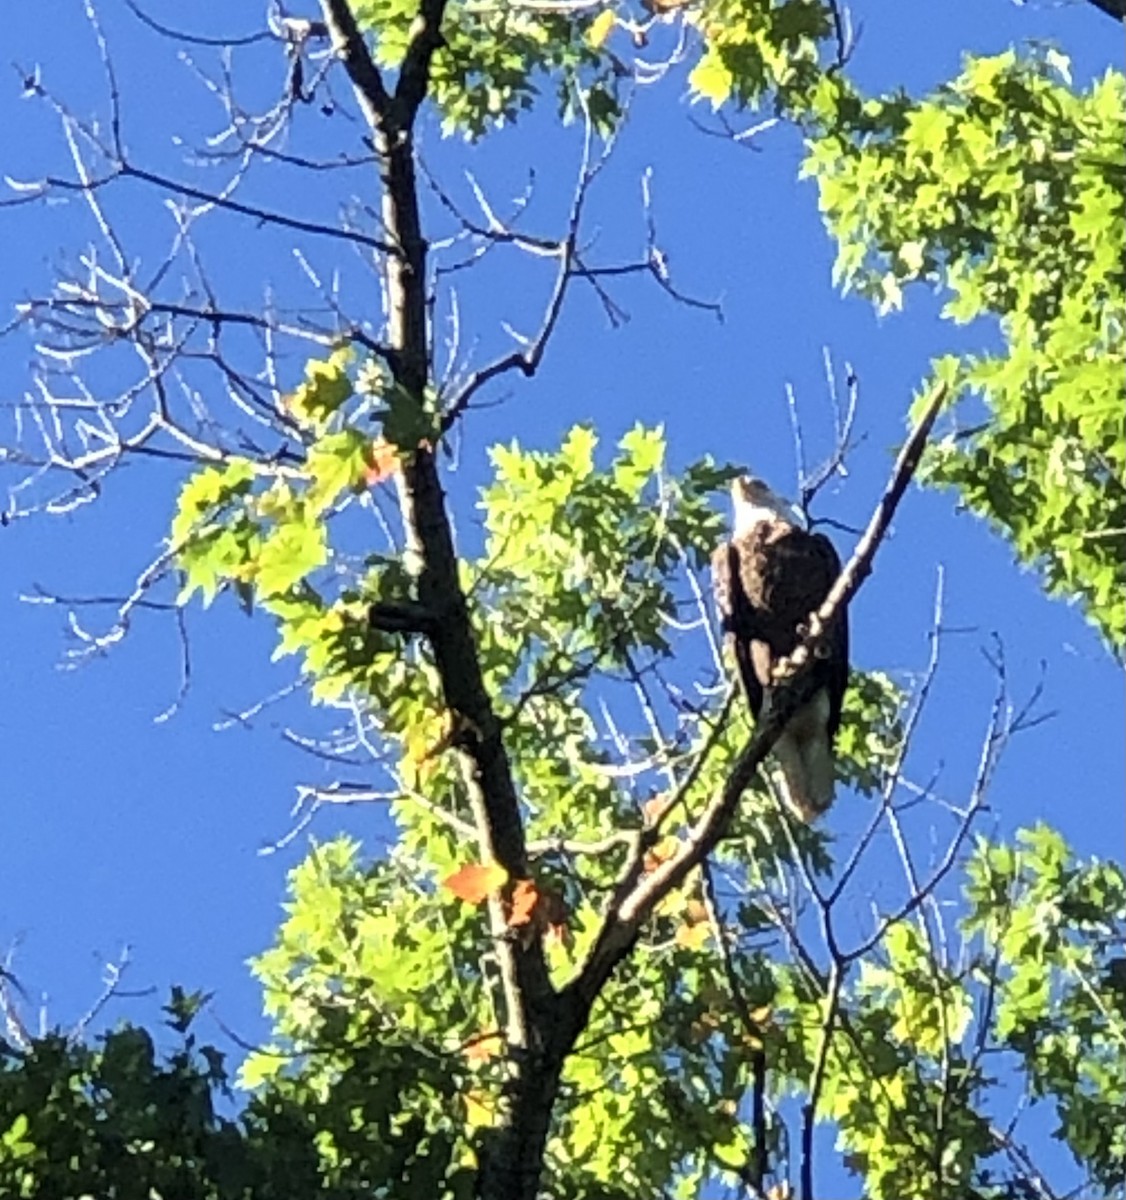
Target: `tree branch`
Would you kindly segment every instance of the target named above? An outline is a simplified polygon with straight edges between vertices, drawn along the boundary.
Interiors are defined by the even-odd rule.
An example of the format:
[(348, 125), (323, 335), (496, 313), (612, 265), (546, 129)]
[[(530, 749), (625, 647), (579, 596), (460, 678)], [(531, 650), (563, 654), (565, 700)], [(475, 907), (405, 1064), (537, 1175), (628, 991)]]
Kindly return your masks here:
[(357, 231), (339, 228), (314, 221), (309, 221), (237, 201), (227, 195), (200, 189), (126, 162), (122, 161), (113, 165), (107, 174), (78, 181), (49, 176), (22, 189), (23, 194), (11, 199), (0, 200), (0, 207), (14, 207), (35, 201), (51, 190), (76, 191), (88, 196), (118, 179), (132, 178), (180, 196), (251, 218), (261, 223), (367, 247), (386, 253), (392, 249), (387, 241)]
[(445, 44), (441, 29), (446, 0), (422, 0), (412, 31), (411, 40), (401, 66), (395, 92), (396, 118), (401, 129), (412, 129), (416, 114), (429, 89), (431, 64), (434, 52)]
[(822, 605), (811, 618), (808, 633), (789, 658), (777, 664), (773, 672), (774, 682), (792, 680), (811, 658), (817, 655), (823, 644), (833, 617), (845, 608), (870, 572), (875, 552), (885, 536), (893, 515), (916, 470), (931, 429), (947, 397), (948, 391), (946, 384), (938, 384), (918, 424), (898, 455), (889, 484), (853, 553)]
[(345, 0), (321, 0), (321, 10), (330, 35), (333, 51), (343, 64), (355, 90), (363, 115), (373, 131), (377, 129), (386, 113), (390, 98), (385, 87), (381, 74), (370, 54), (357, 25), (350, 6)]
[(756, 1020), (734, 963), (723, 922), (716, 886), (710, 866), (706, 860), (702, 864), (702, 878), (704, 901), (714, 931), (723, 972), (738, 1020), (747, 1039), (747, 1050), (751, 1065), (752, 1084), (751, 1095), (751, 1129), (754, 1147), (752, 1161), (745, 1170), (746, 1180), (754, 1200), (765, 1199), (764, 1182), (770, 1169), (766, 1108), (766, 1056), (761, 1023)]
[[(427, 633), (453, 727), (459, 731), (457, 750), (476, 825), (481, 855), (503, 866), (512, 880), (528, 878), (529, 868), (519, 801), (497, 714), (485, 685), (432, 444), (402, 445), (403, 467), (399, 480), (400, 506), (414, 568), (418, 605), (432, 617)], [(439, 43), (444, 0), (423, 0), (403, 60), (396, 95), (390, 97), (346, 0), (321, 0), (321, 10), (334, 47), (348, 74), (371, 133), (380, 166), (383, 226), (394, 247), (384, 263), (388, 357), (397, 396), (426, 422), (431, 378), (427, 303), (427, 243), (422, 233), (412, 124), (428, 89), (431, 58)], [(513, 939), (508, 934), (503, 906), (496, 898), (490, 905), (491, 931), (496, 940), (507, 1009), (507, 1036), (514, 1086), (522, 1087), (521, 1104), (533, 1104), (527, 1115), (516, 1111), (505, 1130), (510, 1142), (496, 1161), (501, 1174), (540, 1175), (542, 1144), (563, 1059), (556, 1045), (545, 1058), (545, 1045), (557, 1033), (556, 1006), (540, 938)], [(494, 1179), (484, 1191), (502, 1193), (505, 1187)], [(545, 1113), (540, 1101), (550, 1096)]]
[(412, 634), (432, 634), (434, 629), (434, 617), (423, 605), (408, 601), (385, 601), (375, 603), (370, 606), (368, 612), (369, 621), (373, 627), (385, 632)]
[(1126, 0), (1087, 0), (1102, 12), (1113, 19), (1120, 21), (1126, 20)]

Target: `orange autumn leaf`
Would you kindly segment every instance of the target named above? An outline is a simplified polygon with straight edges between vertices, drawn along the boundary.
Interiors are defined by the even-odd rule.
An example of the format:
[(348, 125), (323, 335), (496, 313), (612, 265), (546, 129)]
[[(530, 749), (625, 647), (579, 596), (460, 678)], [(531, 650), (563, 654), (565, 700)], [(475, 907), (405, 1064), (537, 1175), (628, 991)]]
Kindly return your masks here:
[(479, 904), (491, 893), (498, 890), (507, 881), (508, 875), (506, 870), (497, 863), (487, 864), (466, 864), (442, 881), (444, 886), (465, 903)]
[(504, 1047), (504, 1042), (500, 1033), (495, 1032), (476, 1037), (465, 1047), (464, 1054), (466, 1061), (472, 1064), (478, 1064), (486, 1062), (497, 1056)]
[(703, 901), (694, 898), (688, 900), (685, 906), (684, 913), (686, 921), (694, 925), (703, 922), (707, 922), (709, 918), (707, 907)]
[(650, 826), (656, 823), (663, 814), (667, 805), (668, 799), (666, 793), (661, 793), (644, 801), (642, 805), (642, 812), (646, 825)]
[(516, 880), (505, 904), (508, 928), (522, 930), (527, 937), (542, 934), (546, 939), (562, 942), (568, 934), (567, 922), (568, 910), (563, 897), (552, 888), (542, 888), (532, 879)]
[(540, 899), (540, 894), (533, 879), (519, 879), (514, 884), (508, 907), (508, 925), (512, 928), (523, 926), (531, 922)]

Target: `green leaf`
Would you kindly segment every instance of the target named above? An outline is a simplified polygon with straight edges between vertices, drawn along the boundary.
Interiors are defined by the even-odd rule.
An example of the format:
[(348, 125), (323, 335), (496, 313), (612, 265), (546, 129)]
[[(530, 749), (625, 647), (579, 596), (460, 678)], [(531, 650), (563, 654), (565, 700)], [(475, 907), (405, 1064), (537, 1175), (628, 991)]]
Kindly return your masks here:
[(719, 109), (731, 96), (734, 89), (734, 75), (718, 55), (709, 52), (693, 68), (689, 74), (688, 81), (689, 88), (694, 96), (709, 101), (713, 109)]
[(605, 8), (596, 15), (588, 27), (586, 35), (588, 43), (595, 49), (600, 49), (608, 39), (617, 23), (616, 16), (612, 8)]
[(278, 526), (264, 541), (256, 556), (254, 578), (257, 590), (264, 598), (287, 593), (308, 575), (328, 561), (327, 535), (324, 525), (311, 512)]
[(314, 430), (323, 430), (331, 418), (344, 404), (351, 395), (353, 388), (347, 369), (355, 356), (349, 346), (340, 346), (324, 359), (309, 359), (305, 368), (305, 381), (286, 400), (286, 407), (296, 419)]

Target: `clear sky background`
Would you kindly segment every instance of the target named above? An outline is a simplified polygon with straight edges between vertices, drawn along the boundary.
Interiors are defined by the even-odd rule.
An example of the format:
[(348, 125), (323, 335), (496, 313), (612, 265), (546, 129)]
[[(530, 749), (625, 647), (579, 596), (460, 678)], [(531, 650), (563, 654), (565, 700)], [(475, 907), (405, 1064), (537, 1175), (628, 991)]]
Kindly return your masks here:
[[(189, 613), (192, 688), (173, 719), (155, 722), (178, 694), (180, 647), (170, 615), (142, 613), (113, 653), (73, 670), (58, 669), (70, 648), (65, 609), (21, 602), (36, 586), (73, 598), (121, 594), (158, 549), (174, 507), (176, 470), (136, 463), (112, 477), (100, 501), (69, 516), (18, 520), (0, 531), (0, 949), (15, 947), (14, 969), (50, 1023), (71, 1024), (99, 992), (103, 963), (131, 947), (130, 989), (181, 985), (215, 991), (213, 1013), (248, 1041), (265, 1034), (258, 993), (243, 964), (272, 939), (287, 872), (309, 845), (306, 835), (274, 854), (261, 852), (289, 832), (296, 784), (330, 782), (332, 770), (283, 741), (283, 729), (314, 730), (324, 724), (298, 697), (220, 733), (224, 715), (253, 705), (293, 679), (292, 662), (269, 664), (274, 636), (266, 618), (247, 619), (229, 598)], [(829, 281), (833, 250), (821, 227), (813, 186), (795, 182), (801, 144), (784, 128), (763, 133), (752, 150), (703, 134), (691, 121), (714, 124), (676, 76), (640, 93), (617, 152), (592, 196), (590, 225), (609, 259), (641, 251), (640, 175), (652, 167), (655, 216), (678, 288), (723, 303), (725, 321), (675, 305), (649, 281), (630, 281), (613, 292), (631, 319), (613, 330), (590, 292), (577, 289), (538, 378), (490, 394), (497, 404), (470, 415), (447, 484), (462, 538), (473, 544), (475, 491), (487, 478), (486, 447), (502, 439), (552, 447), (574, 421), (593, 421), (608, 444), (636, 421), (665, 423), (675, 468), (702, 454), (749, 465), (783, 491), (793, 491), (794, 467), (784, 387), (794, 385), (813, 459), (832, 446), (822, 350), (853, 364), (862, 384), (858, 430), (866, 436), (847, 479), (819, 501), (818, 514), (862, 525), (882, 487), (912, 391), (936, 353), (997, 344), (991, 328), (954, 329), (938, 320), (940, 300), (916, 288), (904, 314), (878, 319), (865, 301), (836, 294)], [(912, 771), (957, 800), (970, 780), (995, 681), (981, 650), (1002, 639), (1018, 701), (1044, 676), (1043, 708), (1058, 715), (1011, 745), (980, 829), (1002, 835), (1042, 818), (1059, 827), (1080, 853), (1123, 856), (1123, 699), (1120, 672), (1074, 606), (1047, 599), (1002, 542), (943, 494), (912, 492), (852, 613), (855, 665), (889, 672), (907, 686), (925, 664), (938, 567), (945, 567), (947, 625), (951, 626), (933, 703), (916, 748)], [(1028, 39), (1053, 39), (1072, 59), (1080, 83), (1120, 62), (1121, 31), (1088, 4), (859, 0), (853, 7), (863, 31), (852, 68), (865, 87), (925, 89), (956, 74), (962, 52), (992, 53)], [(105, 89), (90, 29), (73, 0), (43, 0), (5, 12), (3, 59), (19, 69), (0, 74), (0, 173), (20, 179), (70, 171), (65, 145), (44, 106), (21, 97), (21, 73), (41, 65), (43, 80), (80, 115), (106, 114)], [(126, 138), (135, 160), (190, 179), (175, 137), (193, 146), (222, 125), (214, 103), (171, 46), (138, 24), (117, 0), (101, 7), (125, 98)], [(538, 183), (529, 228), (557, 233), (579, 151), (579, 131), (560, 127), (548, 106), (524, 126), (473, 148), (423, 129), (426, 162), (465, 200), (461, 169), (469, 165), (499, 203), (519, 193), (532, 166)], [(93, 235), (88, 214), (77, 203), (0, 212), (2, 326), (16, 301), (46, 291), (57, 264), (71, 262)], [(229, 302), (260, 307), (268, 280), (280, 296), (311, 302), (287, 237), (223, 216), (202, 240), (217, 282)], [(550, 284), (546, 266), (501, 264), (462, 289), (463, 345), (481, 359), (504, 344), (503, 320), (530, 333)], [(246, 195), (275, 209), (330, 219), (350, 193), (375, 202), (368, 177), (263, 175)], [(261, 29), (263, 5), (153, 3), (147, 9), (175, 26), (218, 37)], [(111, 205), (135, 255), (163, 246), (172, 227), (156, 193), (133, 184), (116, 190)], [(29, 344), (18, 335), (0, 341), (0, 442), (12, 444), (12, 406), (29, 387)], [(361, 150), (359, 125), (302, 108), (292, 145), (324, 154)], [(304, 244), (318, 271), (338, 269), (352, 302), (374, 315), (375, 281), (349, 251), (323, 241)], [(279, 48), (271, 42), (235, 57), (248, 103), (274, 97), (285, 79)], [(311, 832), (321, 839), (348, 828), (378, 851), (388, 831), (382, 812), (370, 809), (322, 812)], [(864, 822), (868, 804), (844, 795), (827, 820), (844, 839)], [(154, 1000), (117, 1001), (109, 1016), (151, 1016)], [(0, 469), (1, 505), (18, 473)], [(194, 48), (191, 58), (210, 71), (215, 54)], [(94, 384), (120, 387), (108, 366)]]

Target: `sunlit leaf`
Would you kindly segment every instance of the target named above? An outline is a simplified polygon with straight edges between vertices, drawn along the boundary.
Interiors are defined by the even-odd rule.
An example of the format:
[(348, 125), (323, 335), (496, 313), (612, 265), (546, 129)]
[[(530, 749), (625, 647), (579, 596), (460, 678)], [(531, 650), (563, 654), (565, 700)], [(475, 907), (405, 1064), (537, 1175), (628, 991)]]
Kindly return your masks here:
[(507, 881), (508, 875), (505, 869), (495, 862), (488, 864), (466, 864), (442, 881), (442, 885), (460, 899), (470, 904), (480, 904), (491, 894), (499, 890)]

